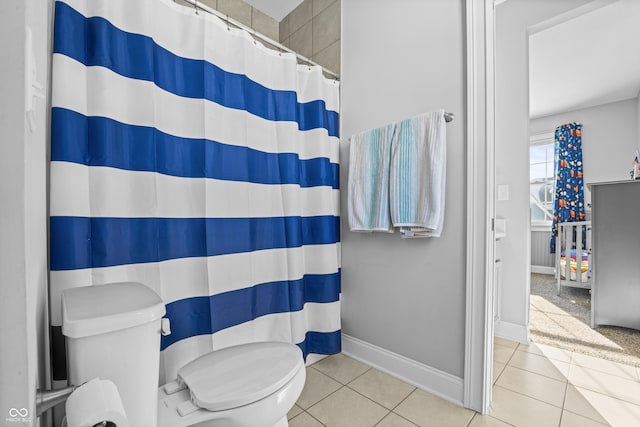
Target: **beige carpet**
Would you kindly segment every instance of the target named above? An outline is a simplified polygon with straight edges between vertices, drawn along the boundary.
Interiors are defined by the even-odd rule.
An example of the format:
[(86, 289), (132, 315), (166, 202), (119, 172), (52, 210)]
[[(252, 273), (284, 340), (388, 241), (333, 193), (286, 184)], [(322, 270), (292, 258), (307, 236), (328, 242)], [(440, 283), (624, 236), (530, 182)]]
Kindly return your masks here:
[(530, 320), (531, 336), (532, 341), (629, 365), (640, 367), (640, 331), (626, 328), (607, 326), (600, 326), (594, 329), (590, 328), (590, 295), (588, 290), (567, 287), (563, 287), (560, 296), (556, 295), (556, 279), (551, 275), (531, 274)]

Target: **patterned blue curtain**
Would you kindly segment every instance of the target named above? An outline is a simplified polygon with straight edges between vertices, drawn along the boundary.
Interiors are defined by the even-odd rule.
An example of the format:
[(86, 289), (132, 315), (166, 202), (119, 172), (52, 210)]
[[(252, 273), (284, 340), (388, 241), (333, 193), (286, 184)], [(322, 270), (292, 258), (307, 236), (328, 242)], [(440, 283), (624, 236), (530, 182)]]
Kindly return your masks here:
[(555, 254), (556, 244), (556, 238), (558, 234), (558, 223), (582, 221), (585, 219), (583, 170), (582, 155), (581, 124), (573, 122), (561, 125), (555, 129), (555, 181), (554, 212), (550, 245), (550, 252)]

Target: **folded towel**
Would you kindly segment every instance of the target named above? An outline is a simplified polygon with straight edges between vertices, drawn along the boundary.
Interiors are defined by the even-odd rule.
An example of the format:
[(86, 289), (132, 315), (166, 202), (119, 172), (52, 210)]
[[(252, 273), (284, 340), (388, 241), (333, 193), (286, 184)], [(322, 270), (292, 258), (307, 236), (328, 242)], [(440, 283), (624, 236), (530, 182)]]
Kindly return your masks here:
[(348, 218), (351, 231), (372, 231), (393, 232), (389, 212), (389, 170), (390, 152), (396, 128), (395, 123), (385, 127), (374, 129), (357, 134), (350, 137), (350, 149), (348, 191)]
[(426, 113), (403, 121), (398, 124), (397, 134), (391, 150), (390, 171), (390, 206), (392, 225), (399, 228), (404, 237), (440, 237), (443, 226), (445, 199), (446, 146), (446, 129), (443, 109), (436, 112)]

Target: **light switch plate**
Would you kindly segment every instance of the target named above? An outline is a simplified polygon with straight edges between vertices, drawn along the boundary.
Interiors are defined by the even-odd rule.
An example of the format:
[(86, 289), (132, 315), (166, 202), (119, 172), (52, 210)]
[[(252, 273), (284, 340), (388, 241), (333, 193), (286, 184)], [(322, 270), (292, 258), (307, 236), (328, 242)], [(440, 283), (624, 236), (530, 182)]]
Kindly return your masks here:
[(497, 188), (497, 197), (498, 201), (505, 201), (509, 200), (509, 186), (507, 185), (498, 185)]

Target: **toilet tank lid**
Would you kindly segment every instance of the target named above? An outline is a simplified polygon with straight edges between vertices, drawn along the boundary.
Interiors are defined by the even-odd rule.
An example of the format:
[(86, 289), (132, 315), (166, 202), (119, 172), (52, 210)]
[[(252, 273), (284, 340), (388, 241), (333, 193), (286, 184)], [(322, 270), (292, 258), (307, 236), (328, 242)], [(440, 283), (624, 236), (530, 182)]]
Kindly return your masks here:
[(65, 336), (73, 338), (78, 338), (106, 333), (136, 326), (157, 320), (165, 314), (165, 306), (161, 298), (150, 288), (140, 283), (134, 282), (120, 282), (101, 285), (96, 285), (66, 289), (62, 294), (62, 331)]

